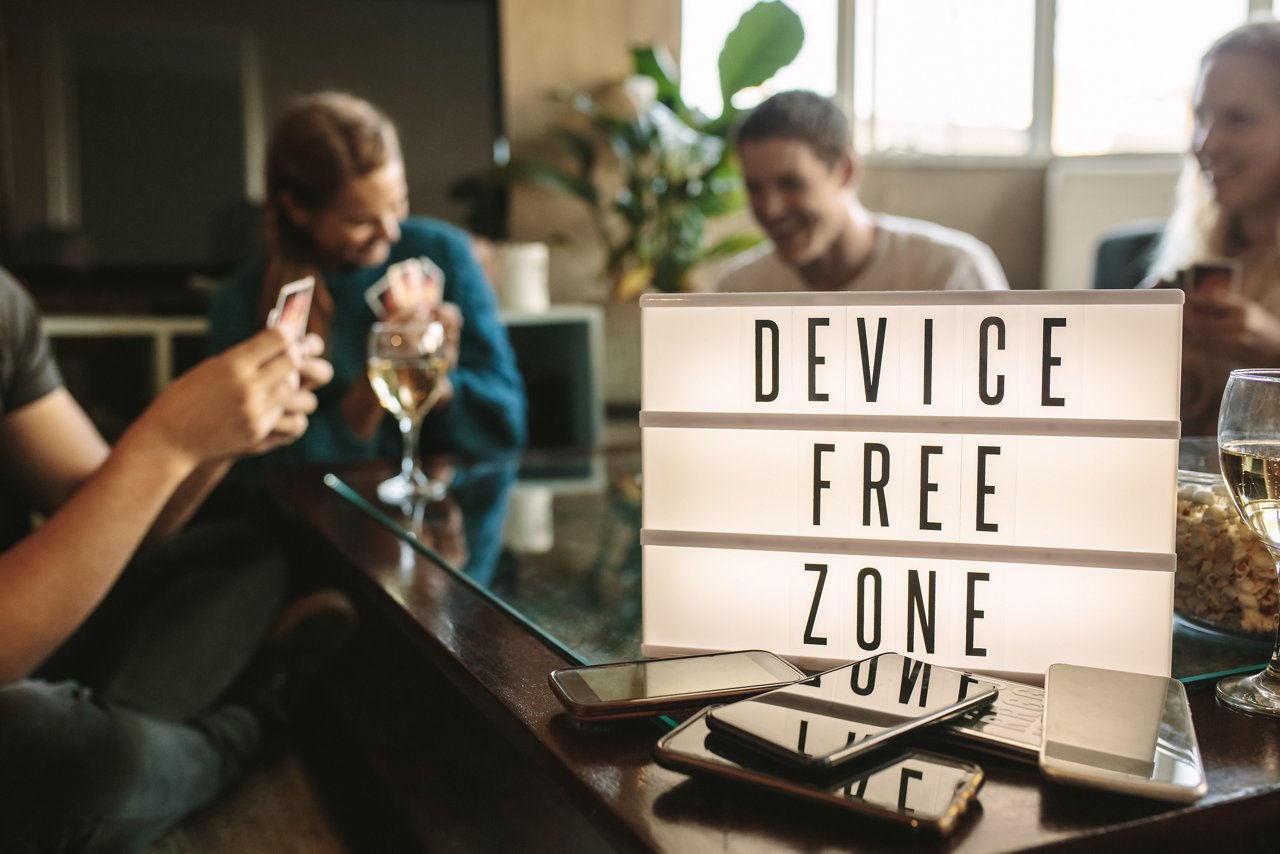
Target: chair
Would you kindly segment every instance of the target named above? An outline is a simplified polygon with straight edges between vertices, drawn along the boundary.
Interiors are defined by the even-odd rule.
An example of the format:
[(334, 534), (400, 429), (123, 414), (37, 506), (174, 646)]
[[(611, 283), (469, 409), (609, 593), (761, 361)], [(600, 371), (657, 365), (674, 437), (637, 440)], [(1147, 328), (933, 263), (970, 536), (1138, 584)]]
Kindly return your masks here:
[(1093, 289), (1124, 289), (1136, 287), (1145, 277), (1157, 243), (1164, 229), (1165, 220), (1142, 220), (1129, 223), (1103, 231), (1098, 240), (1094, 264)]

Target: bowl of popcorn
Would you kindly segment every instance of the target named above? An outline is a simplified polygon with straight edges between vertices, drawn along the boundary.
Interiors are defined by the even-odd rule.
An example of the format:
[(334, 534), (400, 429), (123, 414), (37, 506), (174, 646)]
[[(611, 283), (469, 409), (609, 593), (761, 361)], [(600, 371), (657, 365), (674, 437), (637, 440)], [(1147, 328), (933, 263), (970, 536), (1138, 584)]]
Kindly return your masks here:
[(1184, 439), (1180, 450), (1176, 527), (1175, 613), (1195, 626), (1268, 642), (1276, 637), (1277, 611), (1276, 561), (1239, 516), (1217, 469), (1216, 443), (1211, 439)]

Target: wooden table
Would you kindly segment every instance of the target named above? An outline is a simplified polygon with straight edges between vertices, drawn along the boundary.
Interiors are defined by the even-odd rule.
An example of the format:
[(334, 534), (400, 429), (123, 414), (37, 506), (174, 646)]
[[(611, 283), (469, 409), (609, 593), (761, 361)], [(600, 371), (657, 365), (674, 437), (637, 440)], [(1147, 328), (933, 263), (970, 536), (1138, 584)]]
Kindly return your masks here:
[[(1209, 794), (1193, 806), (1181, 807), (1046, 783), (1034, 768), (978, 757), (988, 776), (974, 809), (948, 840), (918, 836), (849, 815), (719, 781), (691, 779), (655, 765), (650, 752), (660, 731), (652, 720), (581, 726), (568, 717), (547, 688), (547, 673), (567, 660), (468, 582), (410, 548), (375, 519), (323, 485), (321, 470), (281, 473), (271, 484), (271, 494), (287, 517), (306, 559), (347, 581), (370, 618), (411, 643), (415, 655), (455, 688), (466, 706), (533, 770), (535, 786), (562, 794), (591, 829), (615, 848), (670, 851), (917, 850), (1003, 851), (1048, 846), (1071, 850), (1179, 850), (1246, 843), (1256, 850), (1273, 850), (1280, 825), (1280, 721), (1243, 715), (1219, 706), (1209, 688), (1193, 689), (1191, 704), (1209, 783)], [(402, 761), (434, 772), (416, 777), (425, 788), (448, 784), (452, 770), (438, 766), (430, 738), (421, 733), (396, 740)], [(571, 850), (586, 835), (542, 840), (541, 850)]]

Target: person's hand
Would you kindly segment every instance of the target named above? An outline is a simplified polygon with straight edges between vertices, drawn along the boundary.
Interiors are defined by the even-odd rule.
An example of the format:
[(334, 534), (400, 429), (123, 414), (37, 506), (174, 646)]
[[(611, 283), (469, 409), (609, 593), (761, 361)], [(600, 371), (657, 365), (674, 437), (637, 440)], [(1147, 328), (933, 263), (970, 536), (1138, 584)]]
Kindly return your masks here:
[[(304, 363), (322, 360), (306, 355), (315, 344), (293, 345), (279, 329), (266, 329), (244, 342), (202, 362), (173, 381), (141, 416), (134, 430), (146, 434), (148, 441), (171, 449), (184, 456), (193, 465), (262, 452), (297, 439), (306, 429), (309, 415), (316, 409), (315, 394), (303, 386), (301, 373)], [(313, 364), (307, 369), (315, 381), (332, 371)]]
[(444, 331), (445, 341), (442, 354), (446, 360), (448, 373), (438, 383), (438, 397), (432, 409), (441, 409), (447, 406), (453, 397), (453, 387), (449, 375), (456, 370), (459, 358), (460, 338), (464, 321), (461, 311), (455, 303), (442, 302), (430, 308), (419, 306), (405, 308), (391, 314), (383, 321), (389, 323), (440, 322)]
[(1257, 302), (1235, 293), (1191, 293), (1187, 297), (1184, 309), (1184, 344), (1190, 348), (1223, 356), (1237, 363), (1250, 366), (1267, 367), (1280, 365), (1280, 319)]
[(321, 357), (324, 351), (325, 344), (322, 338), (314, 333), (308, 333), (297, 348), (302, 361), (299, 370), (301, 388), (313, 391), (326, 385), (332, 380), (334, 373), (332, 365)]

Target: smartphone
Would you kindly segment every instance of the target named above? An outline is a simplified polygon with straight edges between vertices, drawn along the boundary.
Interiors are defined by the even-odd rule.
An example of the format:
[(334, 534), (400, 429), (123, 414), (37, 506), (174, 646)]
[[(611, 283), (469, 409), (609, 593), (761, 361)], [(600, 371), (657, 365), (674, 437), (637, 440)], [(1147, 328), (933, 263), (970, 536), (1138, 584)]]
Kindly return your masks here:
[(789, 684), (804, 677), (804, 673), (772, 653), (762, 650), (745, 650), (734, 652), (706, 654), (558, 669), (550, 673), (549, 682), (555, 695), (573, 716), (591, 720), (645, 716), (739, 698)]
[(969, 806), (985, 777), (982, 768), (970, 762), (916, 751), (887, 756), (877, 754), (876, 760), (823, 782), (789, 774), (786, 768), (708, 729), (705, 709), (662, 737), (653, 750), (659, 764), (682, 773), (719, 776), (839, 807), (860, 814), (943, 835), (950, 833)]
[(906, 735), (964, 712), (993, 703), (999, 693), (996, 684), (960, 671), (937, 666), (894, 653), (884, 653), (752, 698), (713, 708), (707, 718), (711, 729), (742, 740), (777, 757), (812, 771), (826, 771)]
[(1038, 763), (1042, 740), (1044, 700), (1044, 690), (1040, 687), (984, 676), (983, 679), (997, 685), (999, 695), (990, 706), (974, 710), (946, 721), (936, 732), (940, 741), (959, 744), (997, 756), (1034, 765)]
[(1207, 784), (1183, 684), (1172, 678), (1056, 663), (1047, 670), (1045, 693), (1044, 741), (1039, 758), (1040, 769), (1049, 779), (1179, 803), (1189, 803), (1206, 794)]

